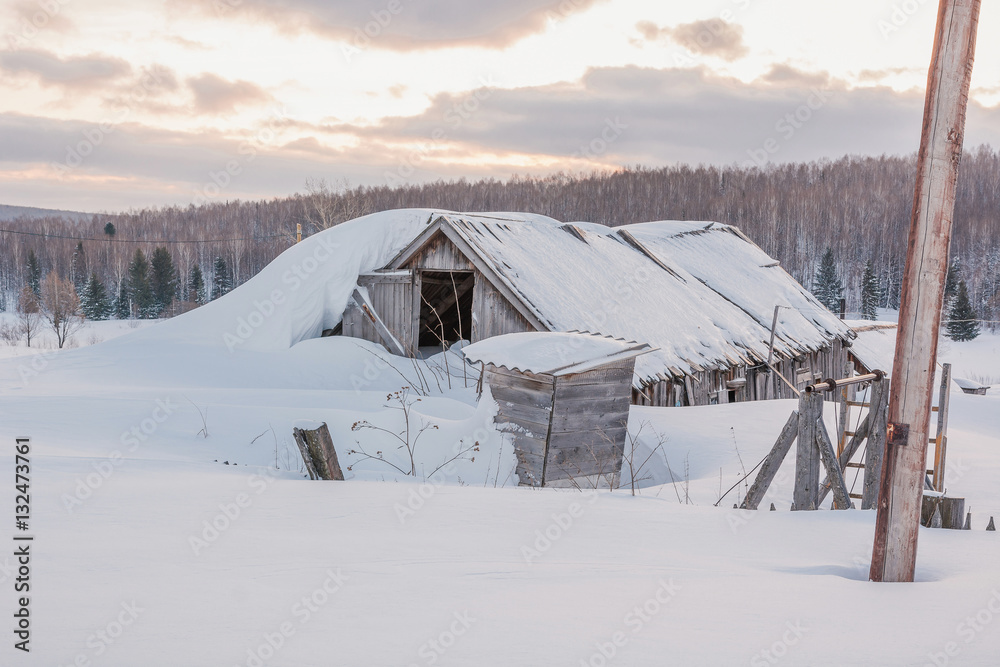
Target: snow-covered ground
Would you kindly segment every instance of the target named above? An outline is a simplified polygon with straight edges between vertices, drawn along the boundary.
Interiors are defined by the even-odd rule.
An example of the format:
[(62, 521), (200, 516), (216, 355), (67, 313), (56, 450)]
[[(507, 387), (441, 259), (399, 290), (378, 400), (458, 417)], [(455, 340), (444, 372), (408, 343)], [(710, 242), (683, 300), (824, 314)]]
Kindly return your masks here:
[[(117, 322), (127, 335), (79, 349), (0, 361), (0, 479), (9, 480), (0, 494), (14, 536), (14, 437), (31, 436), (32, 638), (30, 655), (5, 647), (0, 665), (230, 666), (427, 665), (996, 665), (1000, 658), (1000, 542), (983, 528), (990, 515), (1000, 516), (1000, 395), (972, 396), (952, 392), (949, 493), (966, 497), (974, 516), (973, 531), (922, 530), (915, 585), (867, 583), (874, 512), (790, 512), (792, 455), (763, 506), (774, 502), (779, 512), (734, 510), (742, 485), (715, 508), (720, 488), (728, 489), (766, 453), (795, 403), (786, 401), (690, 408), (632, 408), (630, 430), (641, 443), (635, 457), (639, 489), (597, 492), (517, 489), (513, 453), (492, 426), (490, 398), (476, 404), (476, 375), (464, 371), (458, 354), (416, 362), (390, 358), (376, 346), (341, 337), (315, 338), (348, 296), (343, 278), (375, 266), (396, 250), (386, 227), (418, 230), (427, 212), (406, 212), (331, 229), (323, 260), (314, 241), (292, 248), (261, 275), (221, 300), (182, 317), (134, 331)], [(303, 419), (327, 421), (349, 480), (341, 483), (307, 481), (291, 438), (291, 425)], [(389, 434), (354, 424), (361, 421), (398, 432), (406, 425), (390, 394), (408, 384), (411, 427), (429, 426), (415, 448), (418, 480), (348, 451), (362, 448), (402, 465), (405, 457)], [(974, 369), (1000, 368), (1000, 337), (987, 334), (972, 343), (950, 343), (945, 355)], [(14, 614), (13, 548), (0, 558), (0, 611)], [(348, 233), (382, 244), (358, 254)], [(432, 471), (460, 451), (466, 453), (431, 476)]]

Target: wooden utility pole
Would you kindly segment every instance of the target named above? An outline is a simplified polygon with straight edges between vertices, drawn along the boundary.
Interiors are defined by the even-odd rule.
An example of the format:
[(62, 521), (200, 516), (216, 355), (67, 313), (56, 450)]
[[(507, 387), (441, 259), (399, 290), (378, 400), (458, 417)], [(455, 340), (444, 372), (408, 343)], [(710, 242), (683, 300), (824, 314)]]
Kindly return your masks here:
[(980, 0), (941, 0), (927, 85), (915, 194), (904, 275), (889, 406), (885, 456), (880, 486), (870, 580), (890, 582), (913, 582), (918, 532), (925, 475), (933, 383), (957, 179), (962, 152), (966, 110), (975, 49)]

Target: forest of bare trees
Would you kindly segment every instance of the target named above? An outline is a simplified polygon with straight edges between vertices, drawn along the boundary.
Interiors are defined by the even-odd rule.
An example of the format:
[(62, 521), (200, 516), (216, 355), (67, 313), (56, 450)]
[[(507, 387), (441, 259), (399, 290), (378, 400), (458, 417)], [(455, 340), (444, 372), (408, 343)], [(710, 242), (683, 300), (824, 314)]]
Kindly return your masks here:
[[(180, 287), (173, 313), (195, 299), (186, 286), (196, 264), (204, 276), (210, 300), (214, 270), (222, 257), (234, 286), (245, 282), (293, 242), (297, 222), (307, 235), (362, 214), (395, 208), (424, 207), (463, 211), (524, 211), (544, 214), (565, 221), (589, 221), (613, 226), (649, 220), (712, 220), (737, 225), (804, 285), (810, 287), (822, 254), (831, 247), (844, 285), (849, 311), (856, 317), (860, 309), (862, 275), (869, 260), (878, 279), (881, 306), (897, 306), (915, 178), (915, 157), (854, 157), (760, 168), (701, 166), (697, 167), (631, 168), (606, 173), (513, 177), (507, 180), (453, 181), (390, 187), (333, 187), (322, 181), (308, 183), (305, 192), (286, 198), (254, 202), (235, 201), (195, 207), (147, 209), (112, 215), (95, 215), (86, 223), (55, 218), (23, 218), (5, 223), (0, 238), (0, 307), (11, 310), (26, 280), (28, 255), (33, 251), (44, 275), (52, 271), (79, 284), (81, 270), (95, 274), (109, 293), (118, 295), (137, 247), (150, 257), (158, 246), (168, 248), (177, 269)], [(1000, 320), (1000, 154), (985, 146), (964, 155), (959, 182), (951, 257), (957, 260), (979, 319)], [(73, 258), (82, 237), (84, 252), (83, 260)], [(115, 227), (114, 237), (104, 233), (108, 222)]]

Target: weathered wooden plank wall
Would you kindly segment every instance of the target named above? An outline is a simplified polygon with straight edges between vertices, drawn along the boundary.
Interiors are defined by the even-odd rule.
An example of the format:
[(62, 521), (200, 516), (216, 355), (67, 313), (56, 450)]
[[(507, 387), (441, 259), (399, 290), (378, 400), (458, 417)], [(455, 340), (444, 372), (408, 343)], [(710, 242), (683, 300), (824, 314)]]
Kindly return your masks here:
[(473, 297), (473, 317), (471, 342), (475, 342), (492, 337), (509, 333), (528, 332), (536, 330), (484, 276), (476, 270)]
[(547, 461), (544, 478), (545, 486), (578, 486), (586, 488), (598, 486), (617, 486), (620, 478), (631, 396), (631, 386), (635, 362), (633, 358), (590, 371), (556, 378), (551, 427), (548, 442)]
[(484, 377), (498, 406), (498, 412), (494, 420), (499, 431), (509, 434), (515, 450), (517, 474), (521, 485), (542, 486), (544, 478), (544, 462), (548, 435), (551, 419), (554, 389), (554, 377), (513, 371), (487, 363)]
[[(707, 405), (717, 403), (739, 402), (777, 398), (797, 398), (790, 388), (772, 372), (740, 366), (726, 371), (704, 371), (693, 374), (692, 391), (686, 391), (684, 382), (679, 379), (662, 381), (644, 386), (642, 391), (633, 390), (632, 401), (635, 405), (674, 406), (680, 401), (680, 405)], [(796, 358), (775, 360), (774, 365), (778, 372), (801, 391), (806, 385), (818, 380), (830, 378), (840, 378), (847, 360), (847, 351), (840, 340), (836, 338), (828, 348)], [(738, 379), (746, 379), (745, 387), (730, 390), (725, 383)], [(831, 393), (826, 400), (837, 400)]]

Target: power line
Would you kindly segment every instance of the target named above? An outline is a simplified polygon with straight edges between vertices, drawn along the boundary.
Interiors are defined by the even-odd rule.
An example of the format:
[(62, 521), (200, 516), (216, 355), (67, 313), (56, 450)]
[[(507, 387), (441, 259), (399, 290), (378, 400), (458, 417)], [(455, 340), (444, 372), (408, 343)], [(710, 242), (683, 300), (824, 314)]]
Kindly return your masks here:
[(223, 239), (187, 240), (123, 239), (111, 237), (103, 238), (83, 237), (8, 229), (0, 228), (0, 233), (5, 233), (26, 236), (32, 236), (46, 238), (93, 242), (160, 244), (187, 244), (218, 243), (238, 241), (261, 241), (276, 238), (291, 238), (286, 234), (276, 234), (263, 236)]

